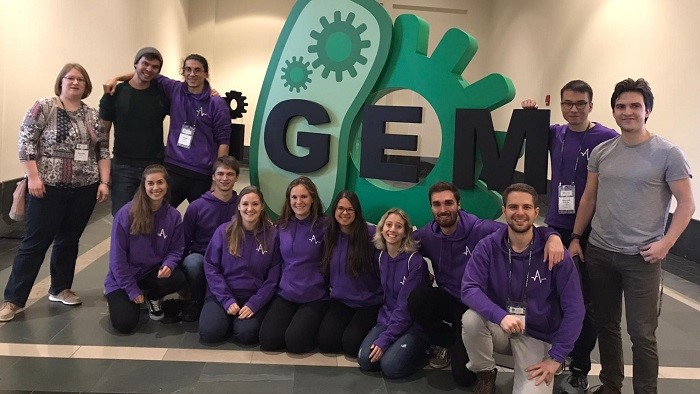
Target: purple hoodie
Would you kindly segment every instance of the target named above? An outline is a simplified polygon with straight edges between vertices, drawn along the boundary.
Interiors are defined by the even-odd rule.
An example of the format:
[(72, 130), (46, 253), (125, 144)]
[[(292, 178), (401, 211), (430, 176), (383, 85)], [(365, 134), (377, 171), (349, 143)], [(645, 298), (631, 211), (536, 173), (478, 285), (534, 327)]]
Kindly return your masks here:
[(208, 286), (208, 293), (213, 295), (226, 311), (236, 301), (236, 297), (249, 298), (246, 304), (255, 313), (270, 301), (276, 290), (279, 279), (281, 258), (279, 250), (278, 230), (270, 224), (256, 233), (245, 231), (245, 238), (240, 250), (240, 257), (232, 256), (228, 249), (228, 240), (225, 232), (230, 222), (221, 225), (217, 228), (205, 253), (204, 269)]
[(461, 281), (466, 266), (477, 243), (482, 239), (499, 229), (505, 228), (505, 224), (491, 220), (483, 220), (460, 209), (456, 231), (450, 235), (443, 234), (438, 223), (434, 220), (415, 232), (414, 237), (420, 244), (419, 252), (425, 257), (430, 259), (434, 272), (436, 283), (455, 299), (460, 299)]
[(382, 287), (384, 291), (384, 303), (379, 312), (377, 322), (387, 328), (381, 333), (374, 343), (385, 351), (402, 335), (410, 330), (422, 334), (422, 328), (414, 322), (408, 309), (408, 296), (419, 286), (427, 285), (427, 267), (422, 255), (418, 252), (410, 253), (400, 252), (394, 259), (385, 251), (377, 252)]
[(105, 294), (121, 289), (125, 290), (131, 300), (144, 293), (137, 285), (137, 281), (155, 267), (167, 266), (173, 271), (181, 259), (184, 248), (184, 242), (182, 221), (179, 211), (166, 203), (154, 213), (153, 232), (148, 235), (130, 235), (131, 219), (129, 213), (130, 208), (133, 202), (129, 202), (118, 211), (114, 219), (111, 232), (111, 245), (109, 255), (109, 270), (104, 282)]
[[(578, 208), (587, 180), (587, 171), (588, 159), (593, 148), (605, 141), (618, 136), (617, 132), (598, 123), (594, 124), (586, 133), (569, 131), (568, 125), (550, 125), (550, 150), (552, 174), (550, 189), (550, 203), (545, 222), (550, 226), (573, 229), (576, 214), (559, 214), (558, 205), (558, 187), (560, 182), (566, 186), (575, 181), (575, 207)], [(562, 161), (562, 144), (564, 148)], [(578, 165), (575, 164), (578, 156)], [(576, 174), (573, 173), (576, 166)]]
[(279, 228), (280, 250), (283, 259), (282, 270), (278, 293), (283, 298), (294, 303), (306, 303), (329, 298), (327, 283), (319, 270), (323, 252), (323, 241), (325, 229), (326, 217), (319, 217), (312, 227), (311, 215), (301, 221), (292, 215), (284, 228)]
[[(339, 230), (337, 242), (333, 250), (329, 266), (330, 286), (330, 294), (331, 298), (339, 300), (351, 308), (357, 308), (382, 304), (383, 298), (383, 291), (378, 273), (374, 274), (365, 272), (359, 274), (357, 278), (352, 277), (347, 270), (347, 266), (350, 244), (348, 235)], [(372, 238), (376, 230), (375, 225), (367, 224), (369, 235), (369, 245), (370, 259), (374, 260), (374, 256), (375, 248), (372, 242)]]
[[(222, 97), (211, 97), (211, 90), (207, 80), (203, 90), (197, 94), (190, 93), (186, 83), (158, 75), (157, 81), (171, 102), (170, 113), (170, 125), (167, 144), (165, 162), (202, 174), (210, 175), (213, 162), (217, 157), (219, 145), (230, 145), (231, 121), (228, 105)], [(189, 149), (178, 146), (178, 142), (182, 128), (185, 123), (189, 125), (195, 124), (195, 132)]]
[[(510, 294), (511, 300), (520, 301), (525, 281), (527, 276), (526, 299), (527, 306), (526, 321), (526, 334), (553, 345), (548, 354), (554, 359), (562, 363), (572, 349), (579, 335), (585, 312), (577, 268), (566, 251), (564, 261), (557, 264), (551, 272), (543, 258), (546, 227), (535, 228), (531, 259), (529, 258), (530, 248), (519, 254), (511, 251), (512, 269), (512, 278), (509, 284), (509, 247), (506, 227), (487, 237), (478, 244), (464, 274), (461, 300), (466, 305), (495, 324), (499, 324), (506, 315), (506, 302)], [(528, 271), (528, 260), (531, 264)]]
[(231, 221), (236, 211), (238, 198), (235, 190), (231, 199), (226, 202), (218, 199), (211, 191), (207, 191), (198, 199), (189, 204), (183, 218), (185, 245), (185, 256), (194, 253), (204, 254), (215, 230), (222, 224)]

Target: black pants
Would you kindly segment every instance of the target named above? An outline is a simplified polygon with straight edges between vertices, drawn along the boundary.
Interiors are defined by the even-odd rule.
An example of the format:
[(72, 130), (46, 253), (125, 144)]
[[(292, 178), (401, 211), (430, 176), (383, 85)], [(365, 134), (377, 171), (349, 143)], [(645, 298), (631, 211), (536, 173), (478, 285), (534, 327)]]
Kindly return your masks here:
[(466, 365), (469, 360), (462, 338), (461, 318), (467, 308), (460, 300), (453, 297), (441, 288), (424, 286), (414, 290), (409, 297), (408, 304), (412, 317), (423, 327), (433, 345), (450, 348), (452, 356), (451, 367), (451, 373), (456, 383), (462, 386), (470, 386), (476, 381), (476, 374), (468, 369)]
[(279, 296), (274, 296), (270, 308), (264, 319), (260, 329), (260, 350), (275, 351), (285, 349), (290, 353), (307, 353), (315, 350), (318, 330), (322, 320), (328, 308), (329, 300), (322, 300), (300, 304), (291, 302)]
[(341, 352), (350, 357), (357, 357), (360, 346), (367, 335), (377, 322), (377, 318), (381, 305), (353, 308), (336, 299), (331, 299), (328, 310), (320, 324), (318, 335), (318, 346), (320, 351), (324, 353), (337, 353)]
[[(139, 321), (141, 305), (133, 302), (129, 297), (125, 290), (119, 289), (106, 294), (108, 305), (111, 323), (115, 330), (123, 334), (131, 333), (136, 327)], [(168, 278), (157, 278), (158, 269), (151, 270), (148, 274), (137, 282), (139, 288), (143, 290), (145, 297), (151, 300), (156, 300), (180, 290), (184, 286), (186, 281), (184, 273), (177, 267)]]
[[(582, 292), (586, 310), (582, 326), (581, 332), (572, 350), (569, 355), (571, 362), (568, 370), (580, 372), (586, 375), (590, 372), (591, 367), (590, 354), (595, 348), (597, 337), (597, 331), (592, 317), (591, 308), (590, 280), (586, 262), (582, 262), (576, 257), (575, 262), (577, 266), (580, 279)], [(565, 247), (569, 246), (571, 239), (572, 230), (553, 226), (549, 226), (560, 234)], [(584, 233), (579, 241), (582, 249), (585, 253), (588, 237), (590, 234), (590, 227)]]
[(165, 166), (168, 168), (169, 185), (170, 199), (169, 198), (170, 205), (176, 208), (185, 200), (186, 200), (190, 203), (199, 198), (205, 193), (211, 189), (212, 182), (211, 177), (201, 174), (197, 174), (201, 176), (193, 177), (187, 176), (174, 170), (172, 164), (170, 164)]
[[(260, 326), (267, 312), (269, 304), (264, 306), (251, 317), (246, 319), (238, 319), (238, 316), (229, 315), (222, 305), (218, 302), (214, 296), (210, 296), (205, 299), (199, 320), (199, 327), (200, 341), (206, 343), (216, 343), (221, 342), (232, 336), (234, 341), (243, 344), (248, 345), (257, 344), (259, 340), (259, 334)], [(249, 298), (237, 298), (237, 305), (242, 308), (248, 302)]]

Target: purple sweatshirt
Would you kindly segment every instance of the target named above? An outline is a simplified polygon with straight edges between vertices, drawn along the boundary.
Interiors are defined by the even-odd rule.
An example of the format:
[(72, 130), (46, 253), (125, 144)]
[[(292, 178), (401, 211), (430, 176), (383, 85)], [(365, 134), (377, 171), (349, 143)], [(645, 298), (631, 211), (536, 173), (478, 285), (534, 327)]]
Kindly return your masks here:
[(129, 213), (132, 202), (129, 202), (118, 211), (114, 219), (111, 232), (111, 245), (109, 255), (109, 270), (104, 282), (105, 294), (121, 289), (125, 290), (131, 300), (142, 294), (142, 290), (137, 286), (137, 281), (155, 267), (167, 266), (173, 271), (181, 259), (184, 248), (184, 242), (182, 221), (179, 211), (166, 203), (154, 213), (153, 232), (148, 235), (130, 235), (131, 219)]
[[(166, 151), (165, 162), (202, 174), (210, 175), (213, 162), (217, 157), (219, 145), (229, 145), (231, 131), (230, 127), (231, 121), (229, 109), (224, 99), (220, 97), (212, 97), (209, 84), (206, 80), (204, 88), (199, 94), (190, 93), (186, 83), (158, 75), (157, 81), (171, 102), (170, 113), (170, 125)], [(178, 146), (178, 142), (183, 124), (194, 125), (195, 131), (189, 149)]]
[(327, 284), (320, 270), (320, 264), (323, 253), (323, 241), (325, 229), (326, 217), (319, 217), (312, 227), (311, 216), (299, 221), (295, 216), (291, 216), (285, 228), (279, 228), (280, 250), (283, 262), (278, 294), (285, 299), (294, 303), (306, 303), (329, 298)]
[(213, 295), (226, 311), (236, 301), (236, 297), (249, 298), (246, 304), (255, 313), (270, 301), (276, 290), (279, 279), (281, 258), (279, 251), (278, 230), (270, 224), (256, 233), (245, 231), (245, 238), (240, 249), (240, 257), (233, 256), (229, 251), (226, 230), (230, 222), (221, 225), (217, 228), (205, 253), (204, 269), (208, 286), (208, 293)]
[[(470, 263), (465, 271), (462, 283), (462, 302), (470, 308), (494, 323), (499, 324), (506, 315), (506, 302), (509, 296), (512, 301), (526, 301), (527, 306), (526, 319), (526, 334), (553, 345), (548, 354), (554, 359), (562, 363), (572, 349), (579, 335), (585, 312), (577, 268), (566, 251), (564, 261), (557, 264), (551, 272), (543, 258), (546, 227), (535, 228), (531, 259), (529, 258), (530, 248), (519, 254), (511, 250), (512, 276), (509, 282), (509, 253), (510, 247), (507, 240), (507, 228), (502, 229), (482, 240), (475, 249)], [(527, 279), (525, 300), (520, 299)]]
[[(349, 237), (341, 231), (339, 231), (337, 242), (333, 250), (330, 262), (330, 294), (331, 298), (339, 300), (351, 308), (357, 308), (382, 304), (383, 298), (383, 291), (378, 273), (374, 274), (365, 272), (359, 274), (357, 278), (352, 277), (347, 268), (348, 257), (350, 245)], [(372, 238), (376, 230), (375, 225), (367, 224), (369, 235), (369, 250), (370, 254), (369, 258), (375, 261), (374, 256), (375, 248), (372, 242)]]
[(183, 218), (185, 245), (185, 256), (194, 253), (204, 254), (215, 230), (222, 224), (231, 221), (236, 211), (238, 199), (235, 190), (231, 199), (226, 202), (219, 200), (211, 191), (207, 191), (198, 199), (189, 204)]
[[(575, 206), (577, 210), (587, 181), (587, 167), (590, 154), (594, 147), (605, 141), (618, 136), (617, 132), (598, 123), (594, 124), (586, 133), (569, 131), (568, 125), (550, 125), (550, 147), (551, 167), (550, 204), (545, 221), (548, 225), (568, 229), (573, 229), (576, 214), (559, 214), (558, 205), (558, 184), (568, 185), (575, 184)], [(578, 156), (578, 165), (575, 164)]]
[(490, 220), (483, 220), (460, 209), (456, 231), (450, 235), (443, 234), (435, 219), (414, 233), (414, 237), (420, 244), (420, 253), (431, 261), (434, 272), (436, 283), (455, 299), (460, 299), (461, 281), (466, 266), (477, 243), (483, 238), (499, 229), (504, 228), (506, 224)]
[(408, 309), (408, 296), (419, 286), (427, 285), (427, 267), (422, 255), (418, 252), (410, 253), (400, 253), (393, 259), (385, 250), (377, 253), (379, 264), (381, 282), (385, 297), (377, 319), (378, 323), (386, 327), (385, 331), (380, 334), (374, 344), (380, 347), (385, 352), (398, 338), (409, 330), (414, 331), (421, 335), (423, 334), (422, 328), (414, 322)]

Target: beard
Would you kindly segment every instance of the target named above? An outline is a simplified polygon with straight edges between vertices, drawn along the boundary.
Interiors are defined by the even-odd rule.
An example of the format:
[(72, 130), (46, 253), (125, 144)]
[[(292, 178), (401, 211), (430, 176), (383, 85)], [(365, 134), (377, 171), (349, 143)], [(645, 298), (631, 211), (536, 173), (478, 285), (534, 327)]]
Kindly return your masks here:
[(440, 215), (435, 218), (436, 221), (440, 227), (451, 227), (457, 222), (458, 218), (458, 214), (456, 212), (454, 213), (449, 213), (444, 215)]

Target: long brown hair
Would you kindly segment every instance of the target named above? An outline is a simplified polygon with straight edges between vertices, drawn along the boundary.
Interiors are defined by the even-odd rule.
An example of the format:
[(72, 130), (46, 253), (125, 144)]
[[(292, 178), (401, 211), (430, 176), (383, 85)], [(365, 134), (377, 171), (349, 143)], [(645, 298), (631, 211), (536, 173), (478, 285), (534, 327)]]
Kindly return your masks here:
[(151, 234), (153, 228), (154, 214), (151, 207), (151, 199), (147, 194), (145, 188), (146, 176), (156, 173), (162, 173), (166, 182), (167, 190), (163, 200), (163, 204), (167, 204), (170, 196), (170, 188), (167, 171), (164, 166), (156, 163), (145, 168), (143, 172), (140, 184), (133, 198), (129, 213), (131, 221), (130, 234), (135, 235), (143, 234), (146, 235)]
[[(257, 225), (253, 232), (255, 238), (262, 246), (264, 250), (267, 250), (266, 239), (266, 230), (272, 225), (265, 210), (265, 201), (262, 192), (256, 186), (253, 185), (243, 188), (238, 196), (238, 208), (242, 200), (245, 195), (252, 193), (256, 194), (259, 198), (262, 205), (260, 208), (261, 210)], [(239, 209), (236, 209), (233, 219), (226, 229), (226, 236), (228, 240), (228, 249), (230, 254), (240, 258), (242, 245), (245, 237), (245, 230), (242, 224), (242, 217)], [(258, 238), (258, 234), (262, 228), (262, 241)]]
[(376, 268), (373, 264), (370, 253), (370, 237), (366, 222), (362, 214), (362, 209), (358, 196), (354, 192), (347, 190), (343, 190), (336, 197), (332, 206), (333, 208), (329, 217), (324, 240), (324, 253), (321, 262), (321, 271), (325, 277), (330, 273), (330, 261), (339, 236), (340, 226), (335, 216), (338, 205), (341, 199), (345, 198), (349, 201), (355, 211), (355, 216), (354, 221), (350, 224), (349, 245), (349, 249), (347, 265), (347, 272), (351, 277), (356, 278), (362, 273), (376, 272)]
[(323, 216), (323, 211), (322, 204), (316, 186), (312, 180), (305, 176), (300, 176), (292, 181), (287, 188), (285, 196), (285, 201), (282, 213), (277, 222), (280, 228), (285, 228), (289, 221), (290, 217), (294, 215), (293, 211), (291, 207), (290, 198), (292, 188), (301, 185), (305, 187), (309, 193), (313, 201), (310, 210), (310, 214), (312, 222), (312, 228), (318, 218)]

